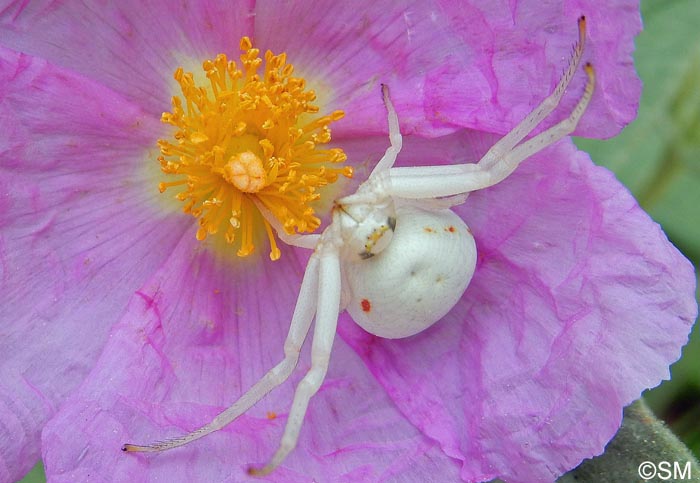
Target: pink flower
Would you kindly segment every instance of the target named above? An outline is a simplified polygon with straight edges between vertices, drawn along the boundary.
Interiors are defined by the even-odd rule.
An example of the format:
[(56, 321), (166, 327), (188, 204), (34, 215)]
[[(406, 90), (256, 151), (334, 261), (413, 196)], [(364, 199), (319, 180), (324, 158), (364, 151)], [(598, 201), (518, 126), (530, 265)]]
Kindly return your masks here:
[[(43, 455), (49, 481), (242, 481), (249, 464), (265, 461), (277, 444), (295, 384), (309, 365), (304, 355), (292, 379), (227, 428), (189, 446), (159, 456), (122, 454), (121, 443), (173, 437), (201, 425), (232, 402), (279, 360), (308, 252), (282, 247), (282, 260), (271, 262), (262, 248), (246, 259), (227, 258), (195, 239), (198, 224), (158, 193), (157, 140), (169, 131), (159, 120), (176, 91), (171, 73), (184, 62), (198, 62), (222, 52), (236, 58), (240, 37), (250, 35), (257, 47), (283, 53), (318, 94), (325, 112), (344, 109), (346, 118), (333, 124), (333, 141), (345, 150), (361, 181), (386, 147), (386, 118), (378, 82), (390, 84), (405, 138), (400, 165), (473, 161), (551, 90), (565, 64), (581, 12), (590, 20), (588, 57), (597, 67), (599, 89), (578, 131), (583, 135), (612, 136), (635, 115), (640, 86), (631, 63), (632, 38), (641, 27), (635, 2), (580, 2), (574, 7), (546, 7), (537, 3), (447, 2), (267, 2), (243, 6), (225, 2), (126, 2), (100, 4), (17, 2), (0, 9), (0, 273), (2, 300), (0, 307), (0, 481), (15, 481)], [(600, 451), (619, 427), (622, 407), (668, 376), (668, 365), (678, 358), (696, 314), (692, 268), (613, 176), (565, 140), (526, 162), (505, 182), (473, 195), (457, 210), (473, 230), (480, 253), (477, 271), (462, 300), (438, 325), (408, 340), (390, 341), (367, 335), (343, 313), (326, 382), (312, 401), (298, 447), (269, 481), (480, 481), (501, 477), (509, 481), (548, 481)], [(584, 76), (574, 80), (558, 117), (574, 106)]]

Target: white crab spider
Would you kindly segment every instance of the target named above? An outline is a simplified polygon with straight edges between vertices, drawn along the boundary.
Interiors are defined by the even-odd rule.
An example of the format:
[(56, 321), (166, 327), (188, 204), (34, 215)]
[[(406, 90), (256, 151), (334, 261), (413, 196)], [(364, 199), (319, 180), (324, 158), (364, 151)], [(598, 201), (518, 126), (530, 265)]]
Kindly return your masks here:
[(584, 93), (568, 118), (526, 141), (521, 142), (559, 103), (581, 60), (585, 41), (585, 17), (579, 18), (579, 37), (567, 68), (553, 92), (512, 130), (494, 145), (476, 164), (412, 167), (392, 167), (403, 144), (397, 116), (385, 85), (381, 87), (388, 114), (390, 146), (367, 179), (355, 193), (335, 201), (330, 225), (319, 235), (288, 235), (261, 203), (258, 207), (285, 243), (315, 250), (308, 262), (284, 347), (284, 358), (235, 402), (206, 425), (184, 436), (144, 446), (125, 444), (123, 451), (161, 451), (184, 445), (226, 426), (287, 379), (296, 366), (301, 348), (315, 316), (310, 369), (297, 386), (284, 432), (278, 449), (265, 467), (249, 470), (252, 475), (265, 475), (275, 469), (295, 447), (310, 399), (320, 387), (327, 372), (339, 311), (346, 309), (357, 323), (370, 333), (387, 338), (402, 338), (421, 332), (442, 318), (460, 299), (474, 272), (476, 257), (475, 242), (466, 224), (448, 208), (464, 202), (469, 192), (489, 187), (505, 179), (522, 161), (572, 132), (583, 114), (592, 96), (595, 82), (591, 64), (584, 66), (588, 77)]

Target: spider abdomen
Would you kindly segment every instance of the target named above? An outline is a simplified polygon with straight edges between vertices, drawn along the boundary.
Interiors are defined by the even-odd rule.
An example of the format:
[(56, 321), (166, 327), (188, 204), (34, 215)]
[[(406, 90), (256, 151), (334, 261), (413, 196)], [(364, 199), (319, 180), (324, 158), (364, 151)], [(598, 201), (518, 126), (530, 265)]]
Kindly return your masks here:
[(473, 274), (476, 260), (476, 246), (470, 231), (464, 222), (451, 210), (428, 210), (410, 206), (402, 206), (397, 211), (395, 232), (389, 246), (375, 256), (346, 266), (345, 275), (352, 296), (347, 308), (355, 322), (370, 333), (386, 338), (403, 338), (419, 333), (442, 318), (460, 299)]

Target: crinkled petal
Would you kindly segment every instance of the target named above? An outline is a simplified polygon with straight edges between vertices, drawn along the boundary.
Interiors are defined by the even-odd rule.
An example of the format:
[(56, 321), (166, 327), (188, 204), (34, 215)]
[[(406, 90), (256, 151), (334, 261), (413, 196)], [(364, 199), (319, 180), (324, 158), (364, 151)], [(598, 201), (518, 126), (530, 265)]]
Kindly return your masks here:
[[(455, 9), (448, 1), (434, 11), (425, 1), (403, 8), (364, 4), (366, 12), (381, 12), (358, 25), (352, 11), (336, 4), (302, 15), (293, 1), (278, 8), (203, 1), (175, 11), (170, 4), (125, 2), (94, 7), (63, 2), (11, 2), (0, 8), (1, 43), (50, 59), (106, 86), (101, 87), (32, 59), (4, 51), (3, 82), (28, 84), (30, 94), (3, 96), (3, 166), (1, 220), (2, 279), (12, 297), (7, 312), (10, 350), (36, 340), (29, 352), (9, 359), (3, 378), (1, 421), (12, 437), (0, 439), (4, 463), (0, 478), (15, 479), (36, 457), (36, 431), (83, 376), (136, 287), (140, 287), (92, 375), (45, 432), (47, 468), (52, 479), (74, 481), (118, 471), (123, 478), (179, 478), (188, 473), (239, 480), (246, 463), (263, 461), (273, 451), (291, 396), (291, 382), (228, 430), (197, 443), (200, 451), (183, 463), (176, 453), (149, 458), (117, 452), (124, 437), (159, 438), (193, 428), (210, 418), (276, 362), (270, 341), (280, 348), (303, 266), (290, 261), (269, 270), (233, 269), (193, 250), (191, 236), (149, 284), (143, 284), (191, 224), (158, 209), (152, 187), (140, 185), (144, 174), (134, 167), (157, 134), (156, 116), (170, 103), (173, 67), (223, 51), (236, 54), (239, 36), (247, 34), (300, 58), (299, 71), (318, 72), (319, 94), (349, 114), (338, 129), (345, 137), (384, 129), (386, 117), (376, 82), (389, 82), (406, 131), (433, 135), (463, 126), (504, 133), (550, 91), (566, 61), (561, 54), (575, 37), (575, 19), (581, 12), (589, 16), (590, 52), (599, 74), (599, 89), (580, 132), (607, 136), (634, 114), (639, 87), (630, 63), (631, 38), (639, 27), (638, 13), (625, 1), (603, 9), (530, 6), (523, 2)], [(472, 196), (461, 212), (476, 233), (483, 256), (472, 287), (445, 323), (401, 345), (368, 337), (344, 319), (342, 332), (390, 396), (383, 394), (352, 353), (338, 340), (327, 387), (315, 398), (299, 448), (275, 479), (381, 479), (418, 471), (455, 480), (454, 459), (461, 460), (463, 478), (503, 475), (514, 480), (548, 479), (600, 449), (617, 427), (621, 406), (666, 375), (697, 309), (680, 295), (688, 293), (687, 266), (665, 240), (617, 182), (582, 159), (566, 164), (572, 149), (561, 146), (540, 157), (549, 171), (524, 167), (502, 186)], [(426, 157), (404, 158), (413, 163), (458, 161), (436, 143)], [(573, 104), (584, 80), (579, 74), (562, 104), (562, 112)], [(312, 45), (321, 52), (337, 38), (338, 58), (312, 56)], [(348, 386), (362, 392), (364, 405), (345, 399)], [(271, 286), (286, 294), (267, 304), (261, 301)], [(487, 40), (470, 49), (454, 48), (480, 35)], [(249, 312), (271, 326), (271, 331), (250, 325)], [(479, 28), (467, 29), (477, 9), (484, 16)], [(339, 409), (359, 427), (340, 427)], [(281, 23), (303, 17), (304, 32)], [(285, 33), (298, 39), (295, 51), (281, 42)], [(40, 82), (41, 70), (55, 72), (50, 83)], [(449, 148), (474, 141), (456, 135)], [(271, 439), (259, 432), (263, 424), (275, 431)], [(320, 45), (327, 20), (333, 33)], [(71, 158), (70, 169), (64, 170), (58, 160)], [(234, 313), (233, 329), (221, 329)], [(283, 416), (267, 422), (265, 411)], [(382, 54), (392, 62), (382, 72)], [(245, 285), (243, 275), (260, 282)], [(231, 454), (242, 456), (232, 467)], [(680, 274), (669, 274), (673, 262)]]
[[(447, 455), (462, 460), (461, 478), (471, 482), (501, 477), (510, 482), (551, 481), (586, 458), (600, 453), (618, 428), (624, 406), (669, 376), (668, 366), (678, 358), (697, 314), (693, 268), (610, 172), (593, 164), (567, 140), (524, 162), (514, 174), (496, 187), (471, 194), (465, 205), (456, 209), (473, 231), (479, 252), (476, 274), (461, 301), (442, 321), (423, 333), (404, 340), (385, 340), (371, 336), (349, 322), (341, 327), (341, 336), (355, 349), (406, 417), (428, 436), (438, 441)], [(444, 139), (445, 153), (457, 152), (461, 145), (481, 152), (494, 141), (488, 137), (465, 134)]]
[[(321, 2), (295, 4), (291, 11), (281, 11), (277, 4), (260, 3), (256, 9), (256, 39), (263, 45), (287, 51), (304, 73), (319, 83), (332, 86), (330, 104), (345, 109), (348, 115), (334, 129), (337, 138), (385, 131), (386, 117), (378, 86), (381, 81), (390, 86), (394, 102), (400, 106), (403, 131), (434, 135), (465, 127), (492, 132), (505, 133), (551, 93), (568, 61), (572, 46), (578, 38), (577, 19), (584, 13), (588, 19), (587, 45), (584, 60), (594, 62), (598, 76), (597, 93), (577, 132), (582, 135), (607, 137), (615, 134), (636, 115), (641, 86), (632, 63), (633, 38), (642, 28), (636, 0), (562, 5), (528, 1), (512, 2), (506, 6), (499, 2), (396, 2), (388, 4), (366, 0), (362, 2)], [(568, 114), (582, 93), (586, 77), (582, 69), (574, 79), (555, 119), (560, 120)], [(293, 17), (298, 30), (285, 28)], [(338, 21), (326, 23), (329, 17)]]
[[(642, 83), (636, 75), (632, 57), (634, 37), (641, 31), (641, 19), (637, 0), (554, 2), (546, 4), (536, 0), (521, 0), (510, 3), (481, 1), (459, 2), (440, 0), (450, 20), (450, 27), (462, 37), (465, 54), (469, 59), (469, 67), (455, 73), (452, 69), (430, 73), (426, 83), (426, 104), (433, 110), (427, 115), (441, 123), (448, 123), (488, 132), (505, 133), (524, 117), (533, 107), (551, 93), (568, 61), (571, 49), (578, 37), (577, 18), (585, 14), (588, 32), (583, 61), (590, 61), (596, 70), (597, 82), (594, 99), (576, 131), (580, 135), (595, 137), (609, 137), (617, 133), (636, 116)], [(582, 71), (572, 81), (555, 119), (559, 120), (568, 115), (582, 93), (586, 78)]]
[(402, 124), (418, 131), (435, 130), (425, 119), (424, 94), (426, 79), (431, 73), (448, 72), (452, 75), (469, 68), (466, 58), (454, 55), (461, 49), (461, 39), (450, 28), (448, 19), (434, 2), (421, 0), (394, 2), (379, 2), (372, 0), (345, 2), (324, 0), (315, 2), (294, 2), (282, 10), (277, 2), (261, 2), (257, 4), (255, 38), (261, 47), (287, 52), (298, 73), (308, 78), (312, 87), (317, 89), (321, 102), (346, 111), (346, 117), (332, 127), (336, 139), (386, 131), (386, 110), (382, 102), (380, 83), (388, 83), (395, 103), (402, 106)]
[[(197, 68), (197, 62), (223, 52), (236, 60), (239, 54), (238, 41), (244, 35), (250, 35), (259, 49), (285, 52), (299, 75), (309, 76), (308, 86), (319, 92), (321, 102), (329, 104), (331, 109), (346, 109), (349, 120), (336, 126), (339, 132), (366, 132), (367, 121), (375, 130), (384, 131), (385, 115), (379, 92), (379, 80), (393, 81), (397, 98), (405, 107), (406, 121), (424, 123), (422, 92), (426, 73), (437, 68), (459, 48), (460, 38), (449, 30), (449, 23), (434, 2), (418, 0), (385, 3), (368, 0), (347, 3), (328, 0), (317, 2), (251, 2), (201, 1), (182, 9), (173, 9), (169, 2), (146, 2), (130, 0), (92, 7), (77, 3), (14, 2), (0, 11), (0, 28), (4, 45), (49, 59), (94, 79), (135, 100), (151, 113), (158, 114), (169, 106), (172, 89), (172, 72), (184, 61), (194, 62), (186, 68)], [(455, 59), (448, 68), (454, 73), (469, 68), (464, 59)]]
[(19, 0), (0, 6), (0, 36), (2, 45), (47, 59), (97, 81), (136, 102), (153, 115), (158, 116), (170, 106), (170, 98), (173, 94), (172, 73), (185, 61), (195, 59), (194, 69), (198, 63), (221, 52), (237, 54), (239, 40), (244, 35), (250, 35), (254, 16), (252, 9), (253, 1), (197, 1), (175, 7), (171, 2), (160, 0), (151, 1), (127, 0), (116, 2), (79, 2), (27, 1)]
[[(635, 0), (558, 5), (519, 1), (514, 3), (428, 1), (380, 2), (365, 0), (354, 2), (237, 2), (234, 9), (228, 1), (199, 1), (183, 9), (174, 9), (165, 1), (144, 2), (131, 0), (91, 7), (73, 2), (11, 2), (0, 10), (0, 31), (5, 46), (44, 57), (94, 79), (136, 101), (154, 115), (164, 111), (173, 92), (172, 71), (184, 62), (196, 62), (222, 52), (237, 58), (239, 37), (251, 34), (258, 47), (285, 53), (330, 109), (344, 109), (348, 116), (334, 127), (338, 136), (353, 136), (385, 131), (385, 114), (379, 91), (379, 82), (390, 84), (396, 104), (402, 106), (403, 125), (411, 131), (435, 136), (463, 127), (504, 133), (550, 93), (567, 61), (569, 50), (577, 37), (576, 20), (580, 14), (588, 15), (590, 33), (586, 57), (597, 64), (599, 91), (577, 133), (587, 136), (611, 136), (634, 117), (641, 87), (631, 61), (634, 35), (642, 28)], [(585, 77), (582, 72), (571, 86), (571, 93), (581, 93)], [(577, 95), (568, 95), (561, 110), (565, 112), (575, 104)]]
[[(244, 35), (251, 35), (259, 48), (288, 53), (288, 60), (298, 67), (298, 73), (312, 75), (308, 86), (319, 91), (330, 90), (333, 107), (357, 111), (348, 127), (364, 124), (364, 103), (369, 95), (379, 112), (383, 111), (378, 89), (378, 79), (392, 73), (399, 75), (395, 83), (412, 96), (405, 96), (417, 110), (412, 118), (422, 115), (422, 102), (415, 92), (426, 69), (437, 66), (459, 39), (447, 29), (447, 19), (441, 17), (433, 3), (417, 1), (385, 4), (364, 0), (360, 2), (250, 2), (246, 4), (217, 1), (196, 2), (187, 9), (173, 9), (168, 2), (127, 1), (92, 7), (75, 3), (50, 4), (15, 2), (1, 10), (0, 27), (5, 45), (46, 58), (82, 73), (136, 100), (150, 112), (159, 113), (170, 104), (172, 71), (186, 59), (200, 60), (223, 51), (235, 59), (238, 55), (238, 41)], [(370, 117), (376, 128), (383, 128), (383, 115), (376, 116), (373, 110)], [(358, 100), (352, 107), (347, 97)], [(455, 64), (454, 70), (467, 67)]]
[(140, 109), (113, 92), (38, 59), (0, 48), (0, 289), (0, 319), (2, 323), (0, 375), (0, 481), (14, 481), (26, 473), (39, 457), (39, 432), (61, 402), (77, 386), (90, 369), (104, 343), (110, 326), (118, 319), (133, 291), (144, 282), (183, 231), (182, 218), (168, 216), (157, 204), (158, 191), (155, 183), (148, 183), (142, 166), (159, 123), (147, 117)]
[[(304, 265), (288, 248), (279, 262), (256, 260), (234, 267), (201, 249), (191, 237), (185, 237), (158, 273), (137, 292), (121, 322), (114, 327), (104, 353), (81, 388), (66, 403), (42, 434), (47, 477), (54, 482), (78, 482), (109, 473), (114, 481), (244, 481), (249, 464), (262, 464), (277, 447), (290, 405), (294, 386), (310, 365), (306, 349), (293, 377), (229, 427), (183, 448), (160, 454), (129, 454), (119, 451), (124, 442), (144, 443), (182, 434), (207, 422), (281, 360), (285, 338)], [(459, 466), (444, 454), (436, 443), (423, 435), (400, 414), (354, 352), (339, 340), (335, 345), (326, 382), (311, 402), (298, 446), (282, 466), (264, 481), (427, 481), (431, 475), (441, 475), (442, 482), (458, 479)]]

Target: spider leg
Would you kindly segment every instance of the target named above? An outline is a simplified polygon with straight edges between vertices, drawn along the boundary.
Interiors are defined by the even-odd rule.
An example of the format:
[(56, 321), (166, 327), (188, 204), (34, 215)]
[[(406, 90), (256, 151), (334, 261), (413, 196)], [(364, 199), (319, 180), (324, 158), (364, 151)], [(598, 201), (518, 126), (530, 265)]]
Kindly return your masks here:
[(249, 474), (257, 476), (263, 476), (268, 474), (276, 468), (296, 446), (298, 438), (310, 399), (319, 389), (326, 375), (337, 324), (340, 300), (341, 286), (341, 278), (339, 254), (337, 247), (328, 247), (328, 250), (322, 249), (319, 273), (319, 286), (316, 316), (311, 355), (311, 368), (297, 386), (285, 429), (279, 447), (267, 464), (261, 468), (249, 468)]
[(456, 165), (403, 168), (390, 168), (390, 194), (394, 196), (414, 199), (431, 198), (466, 193), (491, 186), (501, 181), (514, 171), (522, 161), (569, 134), (574, 130), (592, 97), (595, 84), (595, 76), (593, 68), (590, 64), (586, 64), (585, 69), (588, 79), (583, 95), (568, 118), (514, 148), (505, 154), (496, 162)]
[(258, 209), (264, 218), (274, 229), (280, 239), (288, 245), (294, 246), (302, 248), (313, 249), (316, 247), (320, 239), (320, 234), (311, 234), (305, 235), (293, 234), (291, 235), (287, 233), (282, 225), (267, 207), (258, 199), (251, 196), (251, 200)]
[(383, 100), (387, 110), (388, 116), (389, 135), (390, 145), (385, 152), (384, 156), (380, 159), (369, 176), (371, 177), (377, 173), (390, 168), (393, 166), (402, 147), (402, 138), (399, 127), (398, 116), (389, 95), (388, 85), (382, 84), (382, 92)]
[(419, 208), (425, 208), (433, 210), (441, 210), (448, 209), (463, 204), (468, 197), (469, 193), (461, 193), (456, 195), (437, 198), (414, 199), (400, 198), (395, 198), (395, 203), (396, 207), (407, 205)]
[(524, 118), (519, 124), (491, 147), (478, 163), (486, 168), (490, 168), (515, 147), (520, 142), (541, 122), (554, 110), (559, 103), (565, 91), (577, 70), (584, 50), (586, 33), (586, 20), (584, 15), (578, 18), (579, 38), (574, 46), (569, 63), (553, 92)]
[(316, 308), (316, 300), (318, 295), (319, 279), (319, 257), (314, 254), (309, 260), (302, 282), (298, 299), (284, 346), (284, 359), (267, 373), (246, 392), (230, 407), (219, 414), (209, 423), (186, 435), (146, 445), (140, 445), (124, 444), (121, 450), (129, 452), (158, 452), (185, 445), (224, 427), (244, 413), (273, 389), (288, 379), (297, 364), (301, 347), (309, 330)]
[(586, 64), (584, 68), (588, 77), (584, 94), (569, 116), (565, 119), (523, 143), (518, 145), (500, 160), (488, 167), (492, 179), (491, 184), (497, 183), (504, 179), (513, 172), (519, 163), (548, 146), (554, 143), (573, 132), (584, 113), (589, 102), (592, 97), (595, 84), (595, 75), (591, 64)]

